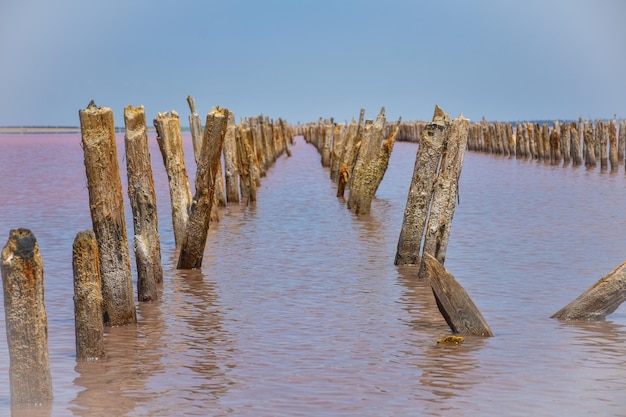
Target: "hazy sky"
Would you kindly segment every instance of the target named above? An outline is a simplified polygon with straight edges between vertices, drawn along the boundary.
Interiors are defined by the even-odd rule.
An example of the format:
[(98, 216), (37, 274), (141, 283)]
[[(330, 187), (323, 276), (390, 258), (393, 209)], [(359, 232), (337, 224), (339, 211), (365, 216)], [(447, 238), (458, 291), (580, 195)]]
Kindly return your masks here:
[(263, 114), (273, 118), (282, 117), (292, 124), (333, 117), (339, 122), (356, 118), (363, 107), (368, 118), (374, 118), (381, 106), (386, 106), (388, 120), (430, 120), (435, 103), (453, 117), (461, 113), (473, 120), (516, 120), (626, 117), (626, 0), (525, 0), (521, 1), (313, 0), (231, 0), (211, 1), (111, 0), (99, 2), (72, 0), (5, 0), (0, 5), (0, 125), (79, 125), (78, 111), (94, 99), (96, 104), (113, 108), (117, 126), (123, 126), (123, 108), (129, 104), (145, 106), (149, 125), (157, 113), (176, 109), (187, 126), (187, 94), (195, 98), (201, 116), (217, 105), (231, 109), (239, 117)]

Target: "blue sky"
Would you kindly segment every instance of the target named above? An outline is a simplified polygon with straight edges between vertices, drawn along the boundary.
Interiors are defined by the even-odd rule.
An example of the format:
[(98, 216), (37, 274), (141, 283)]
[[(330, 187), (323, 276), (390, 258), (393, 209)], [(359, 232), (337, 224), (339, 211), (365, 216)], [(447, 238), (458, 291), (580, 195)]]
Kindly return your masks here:
[(209, 1), (111, 0), (100, 2), (69, 0), (13, 0), (0, 3), (0, 125), (78, 125), (78, 111), (90, 102), (113, 108), (117, 125), (123, 125), (123, 108), (127, 105), (144, 105), (149, 121), (159, 112), (177, 110), (186, 126), (188, 111), (186, 95), (194, 97), (201, 115), (216, 105), (229, 108), (237, 117), (263, 115), (294, 123), (315, 121), (321, 117), (342, 121), (357, 118), (362, 107), (370, 119), (385, 105), (388, 119), (429, 120), (436, 103), (453, 117), (461, 113), (473, 120), (486, 119), (505, 121), (538, 119), (607, 118), (626, 118), (626, 0), (562, 0), (486, 1), (439, 0), (435, 1), (389, 0), (250, 1), (236, 0)]

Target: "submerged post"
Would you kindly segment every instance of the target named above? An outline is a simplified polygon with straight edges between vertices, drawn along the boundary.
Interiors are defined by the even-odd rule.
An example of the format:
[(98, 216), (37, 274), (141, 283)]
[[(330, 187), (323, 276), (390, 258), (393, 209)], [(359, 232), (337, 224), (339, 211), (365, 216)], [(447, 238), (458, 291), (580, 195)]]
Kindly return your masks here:
[(46, 310), (44, 304), (44, 286), (43, 263), (35, 236), (27, 229), (10, 230), (9, 238), (2, 251), (2, 261), (1, 268), (3, 285), (6, 332), (9, 354), (9, 371), (11, 399), (11, 405), (35, 405), (50, 401), (53, 397), (52, 384), (49, 363), (47, 334), (48, 334)]
[(420, 251), (437, 171), (441, 157), (445, 148), (450, 121), (449, 117), (439, 106), (435, 106), (433, 118), (430, 124), (426, 125), (421, 135), (415, 162), (413, 175), (408, 194), (394, 265), (407, 265), (411, 264), (418, 265), (420, 258)]
[(128, 194), (133, 214), (134, 237), (133, 248), (135, 252), (137, 272), (137, 292), (139, 301), (154, 301), (158, 299), (158, 284), (163, 283), (163, 278), (156, 198), (149, 148), (145, 114), (143, 106), (136, 108), (128, 105), (124, 110), (124, 117), (126, 129), (125, 136), (125, 144), (128, 184)]
[(123, 194), (118, 161), (113, 113), (111, 109), (98, 107), (92, 101), (86, 109), (79, 111), (82, 138), (90, 206), (93, 228), (98, 244), (102, 282), (104, 324), (112, 327), (136, 322), (136, 313), (134, 301), (129, 249), (124, 212)]
[(192, 269), (201, 267), (209, 225), (211, 212), (214, 202), (214, 195), (216, 187), (216, 177), (227, 126), (229, 110), (216, 107), (211, 110), (207, 116), (201, 154), (196, 176), (196, 193), (194, 197), (190, 215), (182, 244), (178, 261), (177, 269)]
[(74, 301), (75, 323), (76, 353), (77, 359), (99, 359), (104, 357), (104, 331), (103, 324), (101, 280), (99, 265), (99, 258), (96, 238), (92, 230), (88, 230), (78, 233), (74, 240), (72, 261), (74, 282)]

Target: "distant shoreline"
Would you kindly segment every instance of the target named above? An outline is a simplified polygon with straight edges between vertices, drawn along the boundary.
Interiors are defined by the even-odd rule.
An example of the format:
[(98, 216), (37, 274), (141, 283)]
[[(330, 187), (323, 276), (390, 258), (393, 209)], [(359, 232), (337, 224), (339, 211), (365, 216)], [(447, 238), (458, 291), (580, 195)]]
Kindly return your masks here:
[[(56, 126), (12, 126), (4, 127), (0, 126), (0, 134), (56, 134), (81, 133), (80, 127), (64, 126), (54, 127)], [(119, 133), (126, 130), (122, 127), (116, 127), (115, 131)], [(155, 130), (154, 127), (148, 127), (148, 131), (151, 132)], [(182, 128), (182, 132), (187, 129)]]

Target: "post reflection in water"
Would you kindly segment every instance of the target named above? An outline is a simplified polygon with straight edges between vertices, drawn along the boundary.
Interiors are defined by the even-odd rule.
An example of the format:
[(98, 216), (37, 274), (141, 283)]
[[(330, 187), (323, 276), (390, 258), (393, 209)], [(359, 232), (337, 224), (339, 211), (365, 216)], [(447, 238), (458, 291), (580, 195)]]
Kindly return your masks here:
[(206, 279), (200, 270), (169, 271), (168, 295), (176, 303), (139, 303), (138, 308), (139, 324), (106, 329), (106, 358), (98, 361), (82, 361), (77, 363), (75, 370), (79, 375), (74, 381), (75, 385), (83, 388), (72, 402), (71, 410), (77, 416), (150, 415), (170, 409), (177, 399), (184, 399), (178, 411), (187, 415), (201, 415), (211, 401), (217, 400), (227, 389), (227, 382), (223, 364), (215, 350), (223, 348), (228, 342), (220, 323), (220, 314), (213, 283)]
[(428, 415), (441, 415), (444, 411), (451, 412), (456, 411), (466, 413), (469, 406), (462, 401), (450, 401), (458, 397), (467, 397), (471, 389), (485, 377), (478, 374), (472, 376), (472, 372), (480, 369), (475, 355), (485, 343), (484, 339), (479, 337), (465, 337), (465, 342), (460, 345), (437, 344), (436, 339), (452, 333), (438, 309), (428, 279), (417, 279), (418, 266), (398, 266), (399, 282), (406, 288), (400, 300), (408, 313), (409, 320), (407, 324), (416, 335), (410, 351), (405, 352), (412, 357), (406, 360), (420, 370), (419, 379), (420, 385), (415, 387), (413, 395), (414, 399), (424, 405), (424, 413)]

